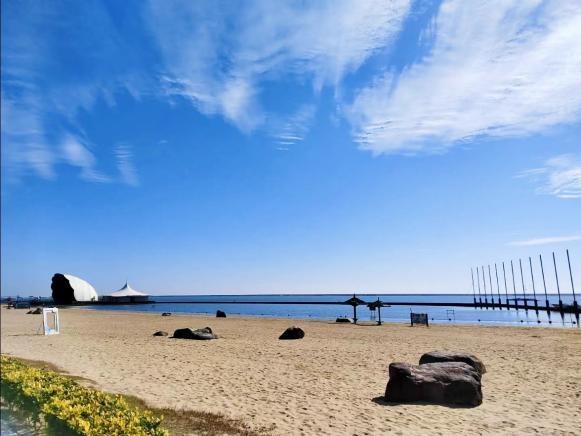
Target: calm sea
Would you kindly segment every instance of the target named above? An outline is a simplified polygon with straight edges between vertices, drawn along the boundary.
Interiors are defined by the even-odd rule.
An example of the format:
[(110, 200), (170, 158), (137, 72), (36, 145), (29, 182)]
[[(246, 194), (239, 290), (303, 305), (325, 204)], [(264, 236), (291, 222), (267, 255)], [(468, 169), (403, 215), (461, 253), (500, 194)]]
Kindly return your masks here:
[[(213, 314), (219, 309), (231, 315), (265, 317), (317, 319), (324, 320), (333, 320), (338, 317), (352, 317), (353, 313), (351, 306), (320, 304), (293, 304), (293, 302), (342, 302), (350, 298), (353, 294), (318, 294), (300, 295), (273, 294), (269, 295), (208, 295), (150, 296), (154, 304), (101, 306), (88, 307), (92, 310), (119, 310), (126, 311)], [(467, 324), (553, 326), (573, 326), (576, 319), (567, 313), (562, 319), (559, 313), (554, 312), (549, 316), (546, 311), (522, 310), (477, 309), (470, 307), (417, 306), (410, 305), (385, 307), (381, 311), (382, 320), (393, 322), (409, 322), (411, 312), (427, 313), (431, 322), (442, 324)], [(460, 302), (473, 303), (473, 295), (444, 294), (356, 294), (367, 303), (380, 299), (385, 302)], [(363, 305), (357, 308), (357, 315), (360, 321), (375, 321), (376, 314)], [(572, 303), (573, 297), (569, 294), (562, 294), (562, 300), (564, 304)], [(558, 303), (558, 295), (549, 295), (549, 303)], [(544, 295), (539, 297), (539, 304), (544, 304)], [(271, 302), (285, 302), (288, 304), (272, 304)], [(188, 304), (177, 304), (178, 300)], [(248, 304), (248, 302), (260, 302), (257, 304)]]

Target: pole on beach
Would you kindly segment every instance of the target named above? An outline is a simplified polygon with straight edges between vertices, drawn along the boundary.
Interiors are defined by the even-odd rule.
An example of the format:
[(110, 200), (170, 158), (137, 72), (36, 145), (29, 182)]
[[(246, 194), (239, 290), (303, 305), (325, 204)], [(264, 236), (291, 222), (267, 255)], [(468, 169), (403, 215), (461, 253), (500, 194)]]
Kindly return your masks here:
[(506, 300), (507, 311), (508, 310), (510, 310), (509, 300), (507, 286), (507, 282), (506, 275), (505, 264), (503, 260), (502, 265), (503, 271), (504, 285)]
[[(529, 255), (529, 260), (530, 270), (532, 285), (534, 302), (535, 306), (535, 311), (538, 318), (539, 313), (538, 312), (538, 307), (536, 295), (536, 291), (534, 277), (531, 257)], [(540, 322), (539, 319), (538, 322)]]
[(477, 282), (478, 286), (479, 302), (480, 308), (482, 308), (482, 299), (481, 294), (480, 279), (479, 268), (477, 265)]
[(485, 304), (487, 310), (488, 308), (487, 289), (486, 287), (485, 274), (484, 268), (485, 267), (481, 266), (483, 282), (483, 286), (485, 299)]
[(495, 307), (495, 303), (493, 289), (491, 274), (491, 270), (490, 265), (489, 263), (488, 268), (489, 281), (490, 291), (492, 304), (492, 308), (494, 311)]
[(511, 263), (512, 282), (513, 286), (513, 290), (515, 305), (515, 307), (518, 313), (518, 304), (516, 290), (516, 285), (514, 271), (513, 261), (511, 259), (510, 263)]
[(545, 299), (547, 314), (549, 319), (549, 323), (552, 323), (551, 316), (550, 307), (547, 293), (546, 282), (544, 273), (544, 269), (543, 265), (542, 256), (543, 255), (539, 254), (540, 265), (541, 269), (543, 284), (544, 292), (546, 300)]
[(473, 272), (473, 268), (471, 268), (471, 275), (472, 283), (473, 297), (474, 305), (476, 308), (477, 301), (476, 303), (475, 285)]
[(576, 298), (574, 284), (571, 266), (569, 252), (568, 248), (566, 251), (568, 264), (569, 271), (572, 290), (573, 296), (573, 307), (578, 327), (579, 325), (579, 311), (578, 304)]
[(559, 284), (558, 273), (556, 265), (555, 253), (553, 252), (552, 251), (552, 255), (554, 266), (555, 277), (559, 300), (559, 307), (562, 318), (563, 316), (564, 318), (563, 305), (560, 292), (560, 288)]
[(499, 279), (497, 265), (496, 263), (494, 264), (495, 268), (495, 272), (497, 287), (497, 289), (499, 309), (502, 310), (502, 303), (500, 294)]
[(528, 306), (527, 302), (525, 286), (524, 282), (524, 278), (522, 266), (522, 261), (519, 257), (519, 264), (521, 279), (522, 288), (525, 311), (528, 311)]
[(382, 304), (379, 299), (379, 296), (377, 300), (378, 319), (378, 325), (382, 326), (381, 315), (381, 310)]

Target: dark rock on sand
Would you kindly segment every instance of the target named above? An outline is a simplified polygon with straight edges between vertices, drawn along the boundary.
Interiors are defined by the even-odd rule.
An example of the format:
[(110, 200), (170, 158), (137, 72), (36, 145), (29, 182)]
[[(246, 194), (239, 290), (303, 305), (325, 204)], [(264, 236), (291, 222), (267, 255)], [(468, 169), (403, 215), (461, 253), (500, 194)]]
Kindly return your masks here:
[(287, 328), (279, 338), (281, 340), (287, 340), (302, 339), (305, 335), (304, 331), (301, 328), (294, 326)]
[(174, 333), (173, 338), (183, 339), (202, 340), (206, 340), (217, 339), (217, 337), (208, 326), (207, 328), (193, 330), (189, 328), (177, 329)]
[(479, 373), (471, 366), (463, 362), (443, 362), (441, 363), (430, 363), (419, 365), (413, 365), (405, 363), (392, 363), (389, 367), (389, 380), (386, 388), (385, 399), (390, 402), (425, 402), (448, 405), (477, 406), (482, 403), (481, 378)]
[(221, 310), (217, 310), (216, 315), (217, 318), (226, 318), (226, 314), (225, 312)]
[(158, 331), (154, 333), (153, 336), (168, 336), (168, 333), (164, 331)]
[(422, 355), (419, 362), (421, 364), (444, 362), (463, 362), (471, 366), (481, 375), (486, 373), (486, 368), (480, 359), (473, 355), (465, 353), (461, 353), (444, 351), (432, 351)]
[(336, 318), (336, 323), (353, 323), (353, 320), (350, 318), (346, 318), (338, 317), (340, 318)]
[(162, 313), (162, 316), (169, 316), (173, 315), (169, 312), (166, 312)]
[(42, 314), (42, 308), (39, 307), (33, 310), (30, 310), (26, 313), (29, 314)]

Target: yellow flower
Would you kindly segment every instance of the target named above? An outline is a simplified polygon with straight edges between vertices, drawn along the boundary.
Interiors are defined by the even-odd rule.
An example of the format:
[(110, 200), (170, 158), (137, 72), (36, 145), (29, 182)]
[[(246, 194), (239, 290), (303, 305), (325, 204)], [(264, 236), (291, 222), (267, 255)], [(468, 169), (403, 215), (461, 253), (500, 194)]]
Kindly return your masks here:
[(14, 389), (37, 404), (42, 412), (57, 418), (79, 433), (87, 435), (147, 435), (160, 436), (167, 435), (167, 431), (161, 427), (162, 417), (156, 417), (148, 411), (143, 411), (133, 408), (119, 395), (114, 395), (81, 386), (72, 380), (52, 371), (32, 368), (14, 359), (4, 356), (0, 356), (2, 382), (7, 384)]

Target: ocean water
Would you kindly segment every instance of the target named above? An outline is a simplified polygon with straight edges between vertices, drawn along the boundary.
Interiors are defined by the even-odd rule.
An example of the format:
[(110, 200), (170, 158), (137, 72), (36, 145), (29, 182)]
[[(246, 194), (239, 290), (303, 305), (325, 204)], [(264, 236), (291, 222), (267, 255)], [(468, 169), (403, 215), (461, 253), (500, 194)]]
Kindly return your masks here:
[[(338, 317), (353, 317), (353, 310), (351, 306), (328, 304), (342, 302), (350, 298), (353, 294), (313, 294), (303, 295), (272, 294), (268, 295), (211, 295), (151, 296), (152, 304), (96, 306), (86, 307), (91, 310), (119, 310), (126, 311), (213, 314), (219, 309), (230, 315), (266, 317), (332, 320)], [(450, 302), (473, 303), (473, 294), (356, 294), (359, 299), (369, 302), (379, 299), (385, 302), (406, 302), (410, 304), (381, 308), (381, 317), (383, 321), (405, 323), (410, 321), (410, 312), (428, 314), (430, 322), (437, 324), (467, 324), (514, 325), (568, 327), (579, 325), (574, 316), (566, 313), (563, 318), (558, 312), (547, 313), (543, 310), (510, 310), (495, 308), (482, 309), (473, 307), (417, 306), (413, 302), (434, 302), (443, 303)], [(376, 321), (377, 313), (369, 310), (364, 304), (357, 308), (357, 316), (360, 321)], [(573, 303), (573, 296), (569, 294), (561, 294), (563, 304)], [(549, 303), (558, 303), (558, 295), (549, 295)], [(537, 294), (539, 305), (544, 305), (545, 297)], [(314, 304), (298, 304), (298, 302), (310, 302)], [(506, 297), (502, 294), (502, 302)], [(498, 302), (497, 294), (494, 301)], [(515, 297), (509, 294), (509, 298)]]

